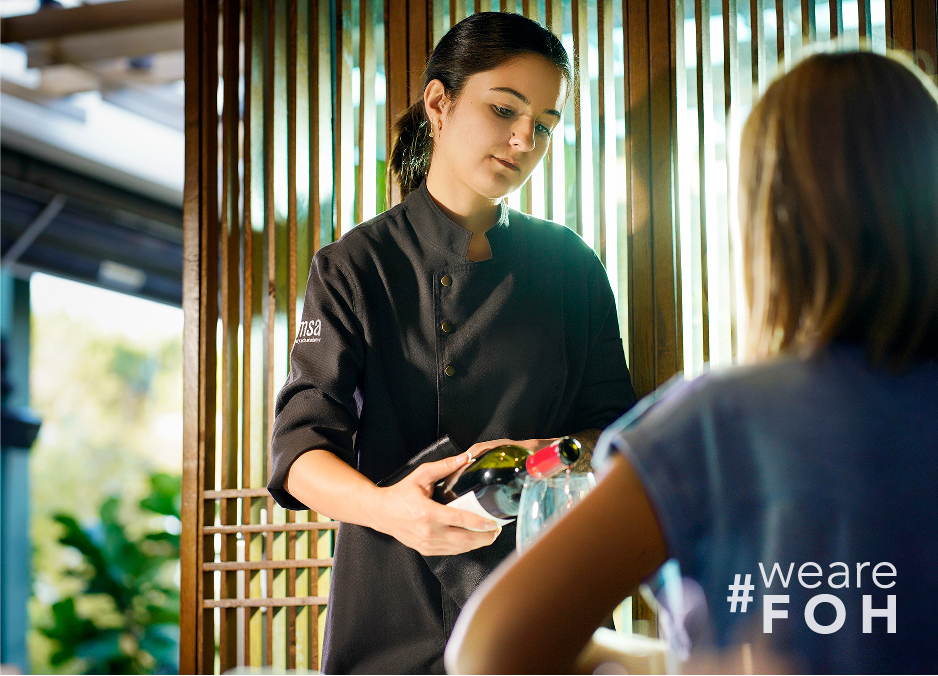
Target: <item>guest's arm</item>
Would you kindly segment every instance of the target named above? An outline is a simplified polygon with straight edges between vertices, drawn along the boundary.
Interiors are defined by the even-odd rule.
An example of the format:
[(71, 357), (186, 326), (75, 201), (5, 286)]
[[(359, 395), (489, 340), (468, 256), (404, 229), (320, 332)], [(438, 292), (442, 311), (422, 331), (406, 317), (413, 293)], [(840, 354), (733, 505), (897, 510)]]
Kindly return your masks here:
[(460, 616), (446, 651), (446, 671), (453, 674), (495, 673), (570, 673), (578, 653), (587, 645), (593, 633), (614, 608), (667, 559), (667, 550), (658, 522), (639, 479), (628, 462), (618, 455), (609, 462), (610, 468), (594, 490), (565, 517), (558, 522), (521, 557), (511, 557), (492, 574), (469, 601)]

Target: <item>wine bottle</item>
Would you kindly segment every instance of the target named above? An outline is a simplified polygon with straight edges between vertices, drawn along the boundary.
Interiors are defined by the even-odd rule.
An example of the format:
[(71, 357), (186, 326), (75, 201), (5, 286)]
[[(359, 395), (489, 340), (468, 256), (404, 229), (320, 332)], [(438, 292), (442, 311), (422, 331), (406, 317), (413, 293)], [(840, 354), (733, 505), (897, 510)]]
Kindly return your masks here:
[(521, 490), (527, 475), (543, 480), (572, 466), (579, 458), (582, 445), (573, 437), (563, 437), (534, 453), (518, 445), (508, 444), (495, 447), (483, 453), (470, 464), (438, 482), (435, 487), (433, 496), (436, 501), (473, 512), (496, 521), (502, 526), (517, 516)]

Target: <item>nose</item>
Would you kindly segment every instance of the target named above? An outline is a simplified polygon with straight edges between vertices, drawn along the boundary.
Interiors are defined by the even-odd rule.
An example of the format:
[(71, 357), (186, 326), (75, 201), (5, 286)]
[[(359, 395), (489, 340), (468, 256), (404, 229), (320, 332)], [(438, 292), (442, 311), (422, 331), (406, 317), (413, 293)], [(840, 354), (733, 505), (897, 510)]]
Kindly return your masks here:
[(525, 152), (533, 150), (535, 146), (534, 127), (534, 122), (526, 119), (519, 119), (517, 123), (512, 127), (512, 132), (510, 142), (513, 147), (520, 151)]

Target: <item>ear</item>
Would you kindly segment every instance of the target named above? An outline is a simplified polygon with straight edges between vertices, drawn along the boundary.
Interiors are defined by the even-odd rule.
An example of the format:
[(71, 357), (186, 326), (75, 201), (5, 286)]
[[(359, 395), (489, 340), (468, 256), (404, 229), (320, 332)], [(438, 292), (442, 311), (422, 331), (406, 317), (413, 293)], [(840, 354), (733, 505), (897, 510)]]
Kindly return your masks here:
[(424, 103), (427, 116), (430, 121), (434, 123), (442, 117), (445, 109), (449, 102), (449, 98), (446, 94), (444, 85), (440, 80), (434, 79), (429, 82), (426, 87), (424, 93)]

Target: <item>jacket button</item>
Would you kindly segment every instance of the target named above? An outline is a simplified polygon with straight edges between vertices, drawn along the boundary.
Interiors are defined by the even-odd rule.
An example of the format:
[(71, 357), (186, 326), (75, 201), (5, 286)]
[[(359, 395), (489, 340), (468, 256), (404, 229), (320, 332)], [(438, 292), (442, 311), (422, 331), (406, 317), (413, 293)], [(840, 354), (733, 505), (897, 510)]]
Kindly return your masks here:
[(452, 331), (453, 330), (453, 326), (448, 322), (443, 322), (441, 326), (442, 331), (446, 333), (448, 333)]
[(444, 275), (440, 280), (442, 285), (445, 286), (450, 286), (452, 283), (452, 278), (448, 275)]
[(455, 374), (455, 370), (453, 366), (446, 366), (444, 370), (445, 375), (450, 377), (454, 375)]

